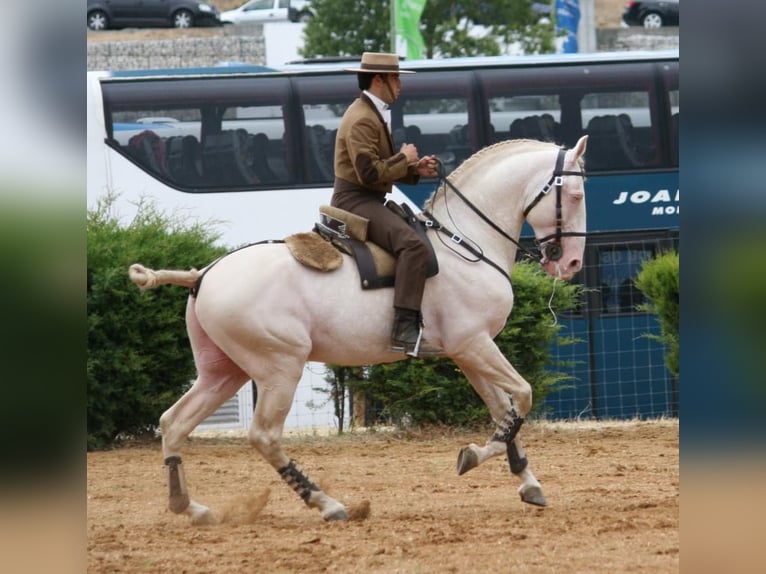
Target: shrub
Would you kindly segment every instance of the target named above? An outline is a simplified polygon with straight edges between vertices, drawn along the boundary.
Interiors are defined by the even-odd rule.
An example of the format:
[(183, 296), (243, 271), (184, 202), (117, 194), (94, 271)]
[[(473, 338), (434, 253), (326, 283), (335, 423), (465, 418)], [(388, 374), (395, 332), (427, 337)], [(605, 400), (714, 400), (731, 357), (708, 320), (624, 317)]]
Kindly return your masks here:
[(636, 287), (646, 296), (647, 302), (640, 305), (638, 309), (657, 315), (660, 325), (660, 335), (646, 335), (663, 343), (668, 348), (665, 357), (666, 366), (673, 376), (677, 378), (679, 374), (679, 257), (677, 251), (670, 251), (659, 254), (656, 258), (645, 261), (635, 281)]
[(201, 267), (221, 254), (225, 249), (213, 245), (218, 236), (211, 232), (206, 224), (190, 223), (179, 217), (165, 215), (149, 204), (140, 204), (136, 217), (127, 225), (122, 227), (112, 212), (114, 197), (110, 196), (87, 214), (87, 318), (88, 340), (87, 375), (87, 428), (89, 448), (100, 448), (111, 444), (121, 436), (133, 436), (154, 432), (160, 415), (187, 389), (195, 371), (184, 322), (185, 292), (168, 286), (154, 291), (140, 292), (128, 278), (128, 266), (136, 261), (154, 268), (178, 268)]
[[(348, 383), (354, 390), (361, 391), (381, 407), (381, 415), (398, 421), (404, 418), (416, 424), (440, 423), (455, 426), (470, 426), (489, 421), (488, 409), (453, 362), (447, 359), (411, 359), (393, 364), (371, 366), (367, 379)], [(548, 306), (553, 291), (552, 307), (559, 312), (574, 309), (579, 299), (580, 286), (557, 282), (554, 288), (552, 279), (543, 272), (537, 264), (521, 262), (515, 265), (512, 276), (515, 301), (513, 310), (503, 330), (495, 339), (501, 351), (533, 387), (533, 411), (537, 409), (547, 394), (564, 387), (564, 383), (570, 376), (549, 369), (568, 365), (562, 364), (552, 365), (551, 346), (556, 339), (561, 345), (574, 342), (559, 335), (561, 325), (554, 321)]]

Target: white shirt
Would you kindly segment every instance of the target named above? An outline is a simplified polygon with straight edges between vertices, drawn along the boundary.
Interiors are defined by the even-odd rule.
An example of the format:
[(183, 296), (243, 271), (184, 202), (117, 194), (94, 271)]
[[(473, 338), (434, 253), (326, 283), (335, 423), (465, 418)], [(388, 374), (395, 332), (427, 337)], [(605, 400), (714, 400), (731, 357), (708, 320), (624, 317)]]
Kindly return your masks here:
[(388, 104), (370, 92), (364, 89), (364, 94), (371, 100), (383, 118), (388, 128), (389, 134), (391, 131), (391, 111)]

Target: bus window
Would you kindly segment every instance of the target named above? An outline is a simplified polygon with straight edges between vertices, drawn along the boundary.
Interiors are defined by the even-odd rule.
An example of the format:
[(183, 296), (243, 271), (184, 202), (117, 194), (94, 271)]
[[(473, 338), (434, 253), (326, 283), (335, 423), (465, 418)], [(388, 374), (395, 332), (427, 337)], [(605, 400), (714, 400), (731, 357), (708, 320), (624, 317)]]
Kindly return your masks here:
[(359, 94), (356, 75), (349, 73), (345, 73), (330, 80), (324, 76), (295, 77), (293, 83), (303, 115), (302, 138), (306, 177), (308, 183), (332, 185), (334, 179), (334, 159), (335, 139), (340, 121), (347, 108)]
[(679, 102), (678, 62), (663, 62), (660, 67), (663, 83), (663, 91), (667, 96), (667, 101), (662, 103), (669, 107), (666, 112), (661, 112), (670, 116), (670, 125), (664, 128), (668, 133), (667, 143), (669, 160), (672, 167), (678, 167), (678, 136)]
[(404, 142), (415, 144), (420, 155), (438, 155), (447, 174), (451, 171), (480, 147), (477, 140), (471, 84), (473, 80), (469, 71), (449, 71), (441, 74), (424, 72), (402, 78), (403, 87), (400, 97), (392, 108), (392, 126), (395, 145), (399, 146)]
[[(128, 159), (167, 184), (185, 191), (204, 191), (271, 186), (289, 183), (291, 179), (285, 146), (286, 121), (283, 115), (287, 99), (286, 78), (249, 78), (174, 78), (166, 81), (151, 80), (103, 84), (108, 131), (107, 141)], [(255, 81), (261, 89), (252, 89)]]
[(648, 93), (641, 91), (602, 91), (585, 94), (581, 101), (582, 123), (589, 137), (586, 158), (587, 169), (600, 170), (628, 169), (644, 167), (655, 163), (656, 151), (652, 126)]
[[(241, 173), (245, 183), (258, 183), (268, 185), (290, 184), (292, 179), (288, 167), (284, 140), (285, 128), (282, 105), (253, 105), (232, 107), (226, 110), (221, 121), (221, 132), (217, 136), (233, 141), (242, 148), (243, 164), (225, 168), (230, 173)], [(223, 163), (215, 160), (213, 155), (210, 162), (212, 170), (224, 168)]]
[(432, 98), (404, 97), (402, 103), (403, 126), (396, 131), (395, 138), (397, 146), (404, 142), (415, 144), (420, 155), (436, 155), (441, 158), (448, 173), (473, 153), (469, 136), (467, 104), (465, 98)]
[(671, 108), (670, 142), (670, 149), (672, 165), (678, 166), (679, 148), (678, 132), (679, 110), (679, 93), (678, 89), (669, 91), (669, 101)]
[(554, 94), (524, 94), (526, 95), (489, 97), (487, 103), (489, 112), (490, 130), (490, 144), (508, 139), (533, 139), (558, 143), (562, 143), (561, 128), (561, 112), (558, 95)]

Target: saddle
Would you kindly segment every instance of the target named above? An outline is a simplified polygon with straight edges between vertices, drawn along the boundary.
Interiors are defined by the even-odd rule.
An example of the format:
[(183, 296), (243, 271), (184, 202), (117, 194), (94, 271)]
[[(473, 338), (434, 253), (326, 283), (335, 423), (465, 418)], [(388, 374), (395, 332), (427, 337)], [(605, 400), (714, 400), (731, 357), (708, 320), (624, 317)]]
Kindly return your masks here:
[[(390, 253), (367, 239), (368, 219), (332, 206), (324, 205), (320, 207), (320, 217), (312, 232), (292, 235), (284, 240), (298, 261), (315, 269), (330, 271), (340, 266), (342, 259), (338, 252), (352, 256), (358, 268), (362, 290), (394, 286), (396, 258)], [(406, 204), (400, 205), (389, 200), (385, 205), (405, 220), (421, 237), (429, 248), (430, 256), (426, 277), (432, 277), (438, 273), (438, 261), (426, 233), (425, 225)], [(316, 255), (325, 249), (330, 249), (332, 253), (326, 253), (321, 256)], [(314, 254), (310, 257), (301, 256), (307, 252)]]

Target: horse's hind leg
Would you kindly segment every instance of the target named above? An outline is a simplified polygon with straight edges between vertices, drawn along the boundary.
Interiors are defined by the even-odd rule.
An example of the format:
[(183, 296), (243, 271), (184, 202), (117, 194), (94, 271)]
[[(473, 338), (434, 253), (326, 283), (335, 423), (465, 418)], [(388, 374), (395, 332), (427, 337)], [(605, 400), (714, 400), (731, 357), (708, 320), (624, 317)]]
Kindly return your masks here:
[[(303, 369), (304, 361), (295, 360), (292, 368), (282, 370), (274, 368), (255, 377), (258, 389), (258, 397), (253, 421), (249, 433), (250, 442), (288, 485), (299, 495), (308, 507), (318, 509), (325, 520), (348, 520), (346, 508), (339, 502), (329, 496), (312, 481), (294, 460), (290, 459), (281, 447), (281, 439), (285, 420), (291, 406), (297, 384)], [(260, 366), (276, 364), (273, 359), (269, 361), (260, 361)]]
[[(459, 453), (457, 463), (457, 473), (461, 475), (479, 465), (488, 459), (506, 453), (511, 472), (520, 479), (519, 493), (522, 501), (539, 506), (545, 506), (547, 502), (543, 494), (541, 486), (529, 466), (525, 449), (519, 435), (520, 428), (531, 405), (531, 395), (530, 386), (501, 354), (500, 370), (511, 376), (511, 384), (506, 383), (501, 387), (491, 383), (491, 376), (497, 376), (498, 369), (485, 360), (476, 364), (474, 360), (470, 366), (457, 359), (456, 361), (479, 395), (487, 405), (497, 426), (494, 433), (483, 447), (473, 444), (463, 447)], [(526, 407), (522, 411), (516, 404), (512, 394), (507, 390), (516, 386)]]
[(187, 309), (187, 326), (198, 371), (198, 378), (190, 389), (160, 417), (160, 426), (162, 434), (162, 446), (167, 475), (169, 494), (169, 509), (175, 513), (190, 515), (193, 524), (207, 524), (214, 523), (215, 519), (208, 508), (190, 499), (184, 473), (181, 456), (181, 448), (188, 435), (203, 421), (212, 414), (250, 378), (238, 367), (216, 346), (212, 342), (202, 330), (193, 313), (194, 301), (190, 300)]

